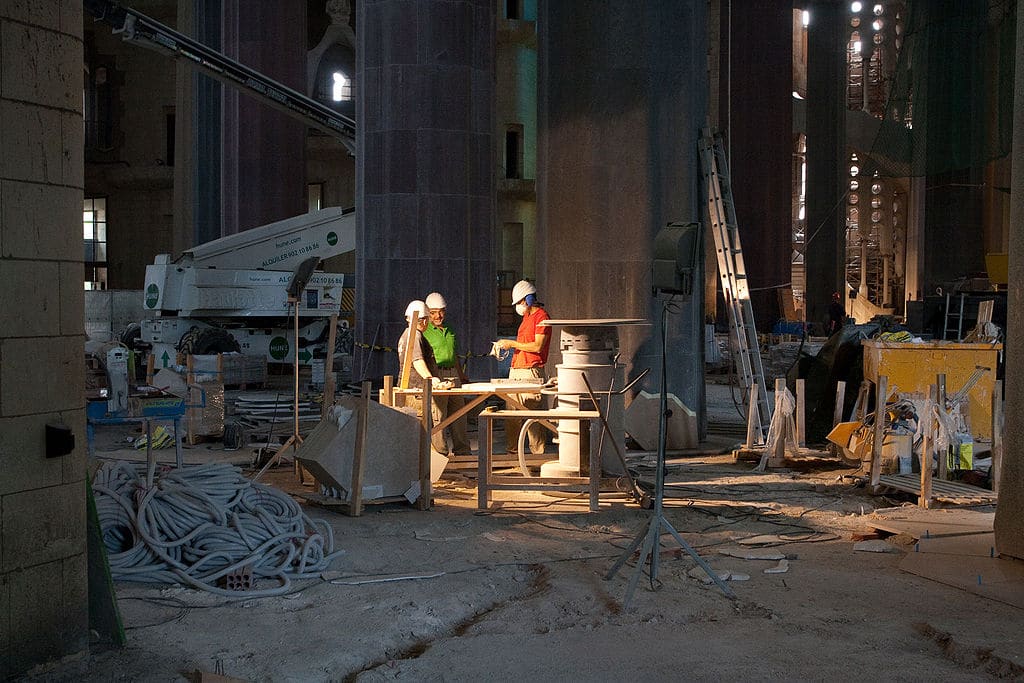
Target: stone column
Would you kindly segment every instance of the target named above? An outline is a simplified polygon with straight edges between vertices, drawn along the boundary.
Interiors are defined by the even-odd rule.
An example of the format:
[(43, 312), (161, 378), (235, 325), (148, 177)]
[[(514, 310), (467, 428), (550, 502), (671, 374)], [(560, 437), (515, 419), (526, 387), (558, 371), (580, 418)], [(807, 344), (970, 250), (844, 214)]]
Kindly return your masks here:
[[(232, 234), (306, 212), (306, 147), (307, 125), (232, 88), (223, 88), (223, 153), (222, 180), (223, 234)], [(298, 92), (305, 92), (307, 44), (306, 33), (306, 2), (243, 2), (239, 0), (223, 0), (223, 52), (237, 61)]]
[[(1024, 228), (1024, 174), (1017, 172), (1011, 178), (1009, 245), (1009, 279), (1006, 338), (1011, 342), (1007, 345), (1005, 375), (1005, 404), (1004, 459), (995, 520), (995, 539), (997, 551), (1002, 555), (1024, 559), (1024, 387), (1024, 352), (1016, 342), (1024, 338)], [(1024, 169), (1024, 107), (1016, 106), (1013, 113), (1013, 126), (1014, 138), (1011, 156), (1011, 166), (1016, 169)], [(1024, 100), (1024, 67), (1024, 41), (1017, 40), (1014, 92), (1015, 101)], [(1024, 35), (1024, 13), (1017, 12), (1017, 36)]]
[(825, 324), (832, 291), (842, 291), (845, 274), (845, 244), (846, 204), (842, 201), (848, 181), (845, 146), (846, 20), (847, 4), (830, 0), (815, 0), (809, 3), (810, 23), (808, 27), (807, 108), (807, 243), (805, 253), (806, 291), (805, 295), (806, 321)]
[[(669, 221), (703, 221), (697, 139), (707, 111), (706, 3), (698, 1), (620, 3), (588, 2), (584, 12), (577, 3), (541, 1), (538, 17), (539, 44), (538, 183), (538, 289), (553, 318), (637, 317), (651, 320), (651, 327), (625, 330), (620, 338), (621, 358), (632, 375), (649, 366), (653, 371), (645, 383), (648, 391), (659, 391), (661, 303), (651, 295), (651, 269), (653, 238)], [(692, 297), (668, 317), (668, 390), (693, 409), (703, 412), (702, 273), (697, 269)], [(559, 358), (554, 344), (548, 370), (551, 375)]]
[[(393, 347), (404, 329), (404, 310), (409, 300), (422, 299), (434, 289), (447, 299), (449, 319), (462, 341), (463, 350), (486, 353), (495, 333), (496, 295), (493, 248), (494, 166), (492, 159), (495, 4), (489, 0), (366, 0), (358, 3), (357, 142), (357, 338), (361, 343)], [(355, 360), (356, 373), (371, 379), (399, 372), (396, 353), (361, 350)], [(490, 366), (481, 364), (470, 372), (475, 377), (488, 374)]]
[[(83, 195), (83, 23), (82, 4), (44, 0), (32, 3), (0, 3), (0, 149), (0, 345), (0, 549), (0, 678), (16, 675), (40, 663), (87, 649), (88, 639), (85, 479), (85, 459), (82, 199)], [(75, 447), (69, 455), (46, 458), (45, 425), (64, 424), (74, 433)]]
[(773, 2), (733, 3), (726, 22), (728, 29), (728, 90), (722, 95), (729, 98), (725, 130), (737, 222), (742, 242), (755, 321), (760, 331), (768, 332), (782, 315), (778, 295), (779, 289), (792, 280), (792, 157), (793, 153), (792, 60), (793, 4), (790, 0), (774, 0)]

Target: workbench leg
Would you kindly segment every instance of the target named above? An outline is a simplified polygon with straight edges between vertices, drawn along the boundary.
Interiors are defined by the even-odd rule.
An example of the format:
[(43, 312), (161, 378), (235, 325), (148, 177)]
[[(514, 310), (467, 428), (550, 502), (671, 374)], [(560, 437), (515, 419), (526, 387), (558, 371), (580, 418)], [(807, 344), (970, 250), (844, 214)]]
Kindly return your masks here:
[(478, 450), (478, 509), (485, 509), (489, 508), (489, 497), (488, 480), (491, 462), (493, 445), (493, 419), (481, 416), (483, 427), (482, 442)]

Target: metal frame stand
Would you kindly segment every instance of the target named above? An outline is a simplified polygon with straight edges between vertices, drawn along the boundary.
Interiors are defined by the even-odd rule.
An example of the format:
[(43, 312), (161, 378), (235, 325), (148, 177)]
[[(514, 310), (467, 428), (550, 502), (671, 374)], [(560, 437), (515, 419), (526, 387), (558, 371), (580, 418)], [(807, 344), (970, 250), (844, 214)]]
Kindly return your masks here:
[(650, 561), (650, 578), (652, 583), (657, 579), (660, 549), (660, 538), (663, 531), (669, 533), (675, 540), (698, 564), (731, 600), (737, 597), (720, 577), (678, 533), (663, 515), (666, 440), (667, 422), (666, 418), (667, 404), (666, 341), (667, 337), (666, 324), (669, 301), (665, 300), (661, 320), (661, 380), (659, 429), (654, 506), (648, 527), (639, 533), (605, 576), (606, 581), (613, 578), (641, 544), (643, 545), (638, 562), (628, 585), (623, 606), (628, 609), (646, 562)]

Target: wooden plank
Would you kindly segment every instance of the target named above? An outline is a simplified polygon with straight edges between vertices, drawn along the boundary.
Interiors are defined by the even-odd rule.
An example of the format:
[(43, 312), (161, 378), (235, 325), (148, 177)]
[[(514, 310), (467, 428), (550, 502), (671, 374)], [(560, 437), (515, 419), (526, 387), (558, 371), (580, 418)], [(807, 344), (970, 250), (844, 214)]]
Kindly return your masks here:
[(882, 451), (883, 445), (887, 412), (888, 384), (888, 376), (882, 375), (877, 378), (874, 432), (871, 449), (870, 483), (872, 487), (877, 486), (881, 470)]
[(799, 448), (806, 447), (806, 435), (805, 418), (806, 405), (805, 379), (796, 379), (796, 442)]
[(364, 381), (361, 386), (361, 391), (359, 407), (356, 417), (357, 421), (351, 475), (351, 504), (349, 512), (350, 516), (361, 516), (363, 502), (362, 497), (364, 464), (369, 413), (370, 389), (371, 385), (370, 381)]
[(926, 509), (910, 506), (875, 510), (871, 515), (863, 518), (870, 527), (896, 534), (907, 534), (917, 538), (954, 536), (989, 533), (993, 531), (995, 513), (960, 508)]
[(837, 385), (834, 409), (833, 422), (833, 428), (841, 422), (843, 421), (844, 413), (844, 407), (846, 383), (845, 381), (838, 381)]
[(1024, 564), (1016, 560), (974, 556), (967, 553), (938, 554), (934, 553), (911, 552), (906, 554), (899, 564), (900, 570), (910, 573), (981, 596), (1024, 609)]
[(993, 490), (998, 493), (1001, 480), (1002, 463), (1004, 454), (1003, 439), (1004, 420), (1002, 400), (1003, 390), (1003, 380), (996, 380), (992, 400), (993, 430), (992, 453), (992, 462), (990, 468), (990, 474)]
[(418, 319), (415, 315), (411, 315), (409, 321), (406, 339), (406, 348), (400, 375), (399, 388), (404, 389), (409, 389), (410, 378), (412, 369), (412, 358), (413, 354), (412, 349), (413, 345), (417, 342), (417, 331)]
[(432, 390), (431, 383), (425, 381), (422, 394), (422, 428), (420, 432), (419, 453), (419, 472), (420, 494), (417, 503), (418, 510), (429, 510), (432, 502), (431, 470), (431, 448), (432, 422)]
[[(934, 500), (952, 504), (969, 505), (991, 504), (997, 502), (997, 494), (991, 491), (960, 482), (932, 479), (932, 489), (930, 494), (929, 503)], [(920, 493), (921, 489), (915, 475), (911, 474), (895, 475), (881, 475), (879, 479), (879, 485), (911, 493)]]
[[(923, 435), (920, 462), (920, 483), (918, 505), (923, 508), (929, 508), (933, 493), (932, 465), (934, 446), (934, 416), (929, 408), (923, 418), (921, 429)], [(937, 388), (932, 384), (929, 389), (927, 406), (931, 406), (935, 400)]]
[(336, 388), (333, 368), (334, 356), (334, 350), (336, 342), (338, 315), (337, 313), (330, 315), (327, 355), (325, 361), (325, 378), (321, 411), (322, 418), (326, 419), (329, 411), (334, 405)]
[(755, 448), (762, 440), (762, 436), (760, 426), (760, 418), (758, 414), (758, 393), (760, 388), (758, 383), (754, 382), (751, 386), (748, 398), (748, 409), (746, 439), (744, 448), (748, 450)]

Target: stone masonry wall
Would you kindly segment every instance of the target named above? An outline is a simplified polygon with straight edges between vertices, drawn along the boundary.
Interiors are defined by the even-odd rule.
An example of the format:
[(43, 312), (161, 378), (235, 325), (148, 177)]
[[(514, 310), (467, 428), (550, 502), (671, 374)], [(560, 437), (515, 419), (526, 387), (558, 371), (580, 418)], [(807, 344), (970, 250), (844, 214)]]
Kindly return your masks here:
[[(64, 0), (13, 1), (0, 3), (0, 181), (0, 468), (0, 679), (25, 671), (37, 664), (86, 649), (88, 629), (86, 554), (83, 288), (81, 225), (83, 188), (82, 39), (82, 4)], [(77, 446), (69, 456), (45, 458), (45, 424), (62, 422), (73, 430)]]

